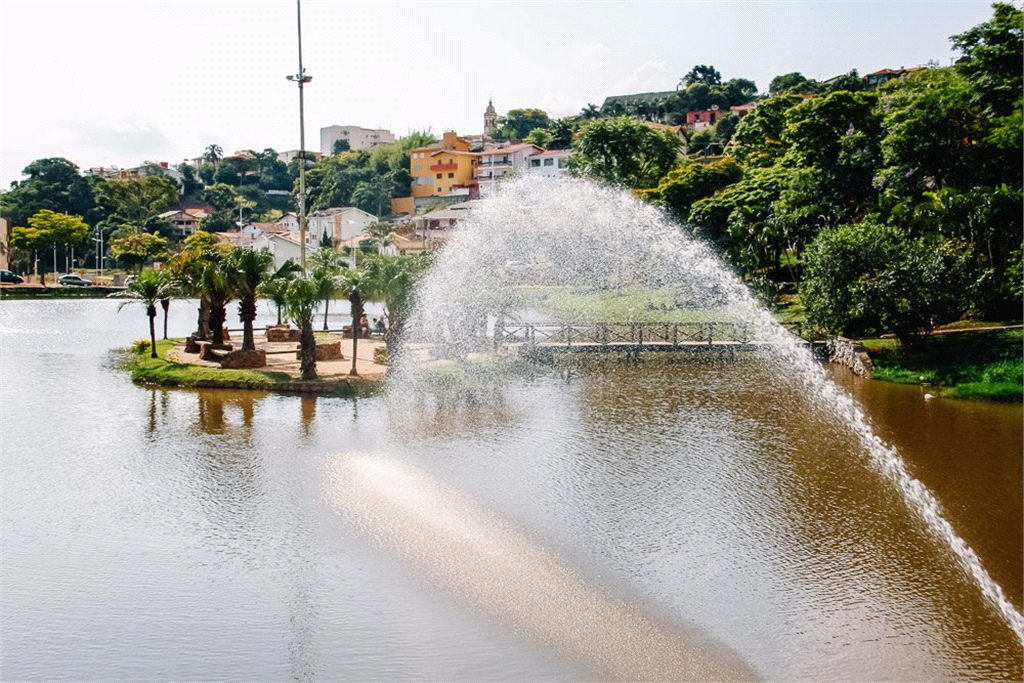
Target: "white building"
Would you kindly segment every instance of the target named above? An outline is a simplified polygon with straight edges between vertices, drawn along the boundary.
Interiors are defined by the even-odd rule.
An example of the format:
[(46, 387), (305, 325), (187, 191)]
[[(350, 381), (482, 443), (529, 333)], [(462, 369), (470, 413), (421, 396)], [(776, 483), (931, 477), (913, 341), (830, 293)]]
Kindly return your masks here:
[(300, 256), (301, 248), (299, 243), (289, 237), (279, 234), (266, 234), (255, 239), (252, 244), (252, 250), (266, 249), (274, 255), (274, 270), (280, 269), (289, 258), (296, 264), (300, 263)]
[(341, 140), (347, 141), (351, 150), (360, 150), (395, 141), (394, 135), (387, 129), (368, 129), (357, 126), (341, 126), (335, 125), (320, 129), (320, 146), (321, 152), (325, 157), (334, 154), (334, 142)]
[(486, 197), (493, 193), (496, 183), (506, 176), (513, 173), (522, 174), (527, 171), (530, 157), (545, 150), (534, 144), (522, 143), (499, 148), (487, 149), (482, 152), (478, 153), (479, 161), (475, 171), (481, 197)]
[(552, 150), (540, 152), (529, 157), (529, 165), (528, 172), (532, 175), (538, 175), (544, 177), (563, 177), (568, 175), (568, 160), (571, 155), (571, 150), (565, 149), (561, 150)]
[[(300, 155), (300, 150), (295, 149), (281, 152), (278, 153), (277, 158), (284, 163), (288, 164)], [(309, 155), (312, 154), (315, 160), (319, 161), (322, 157), (321, 153), (309, 150), (306, 150), (306, 158), (309, 159)]]
[(365, 228), (379, 219), (375, 216), (355, 207), (344, 207), (340, 208), (331, 208), (310, 213), (307, 217), (307, 243), (310, 248), (316, 248), (320, 246), (325, 235), (329, 236), (335, 246), (364, 232)]

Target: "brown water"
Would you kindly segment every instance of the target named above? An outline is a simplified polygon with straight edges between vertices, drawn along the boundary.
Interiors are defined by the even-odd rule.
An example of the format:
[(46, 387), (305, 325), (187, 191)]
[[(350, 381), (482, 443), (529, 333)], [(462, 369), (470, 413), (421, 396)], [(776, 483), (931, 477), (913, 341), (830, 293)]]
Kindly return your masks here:
[[(549, 679), (1020, 680), (1022, 644), (945, 547), (908, 507), (894, 485), (874, 470), (854, 437), (811, 402), (755, 364), (560, 370), (512, 379), (501, 390), (423, 399), (414, 410), (397, 413), (381, 399), (342, 400), (210, 391), (166, 391), (135, 387), (113, 365), (108, 350), (145, 335), (145, 315), (106, 301), (0, 302), (0, 451), (2, 467), (0, 678), (7, 680)], [(863, 382), (835, 373), (867, 411), (881, 437), (894, 444), (1019, 611), (1022, 599), (1022, 408), (924, 400), (921, 389)], [(172, 305), (171, 334), (186, 333), (194, 317), (191, 307)]]

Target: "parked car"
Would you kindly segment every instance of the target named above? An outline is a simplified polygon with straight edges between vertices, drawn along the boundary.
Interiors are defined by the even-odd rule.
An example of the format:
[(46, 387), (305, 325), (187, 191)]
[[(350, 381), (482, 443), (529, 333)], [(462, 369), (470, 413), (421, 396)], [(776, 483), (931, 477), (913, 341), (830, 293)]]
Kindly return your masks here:
[(89, 287), (92, 285), (92, 281), (87, 280), (76, 274), (70, 273), (72, 274), (61, 275), (58, 281), (61, 286), (66, 286)]
[(24, 282), (24, 279), (20, 276), (8, 270), (0, 270), (0, 282), (7, 283), (20, 284)]

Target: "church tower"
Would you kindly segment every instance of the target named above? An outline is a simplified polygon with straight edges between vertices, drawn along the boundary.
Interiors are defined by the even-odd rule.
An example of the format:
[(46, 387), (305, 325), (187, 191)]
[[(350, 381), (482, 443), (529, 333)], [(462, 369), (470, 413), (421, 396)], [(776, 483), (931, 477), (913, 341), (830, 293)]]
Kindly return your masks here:
[(491, 139), (495, 128), (497, 114), (492, 102), (489, 98), (489, 102), (484, 115), (484, 129), (483, 134), (485, 139)]

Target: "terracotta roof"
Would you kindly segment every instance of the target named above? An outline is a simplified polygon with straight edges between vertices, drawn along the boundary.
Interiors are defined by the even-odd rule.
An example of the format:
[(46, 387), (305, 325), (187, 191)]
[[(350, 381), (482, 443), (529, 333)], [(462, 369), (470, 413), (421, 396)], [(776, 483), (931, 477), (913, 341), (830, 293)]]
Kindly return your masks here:
[(479, 155), (484, 156), (513, 153), (527, 148), (534, 148), (541, 150), (542, 148), (531, 143), (520, 143), (504, 147), (485, 150), (479, 153)]

